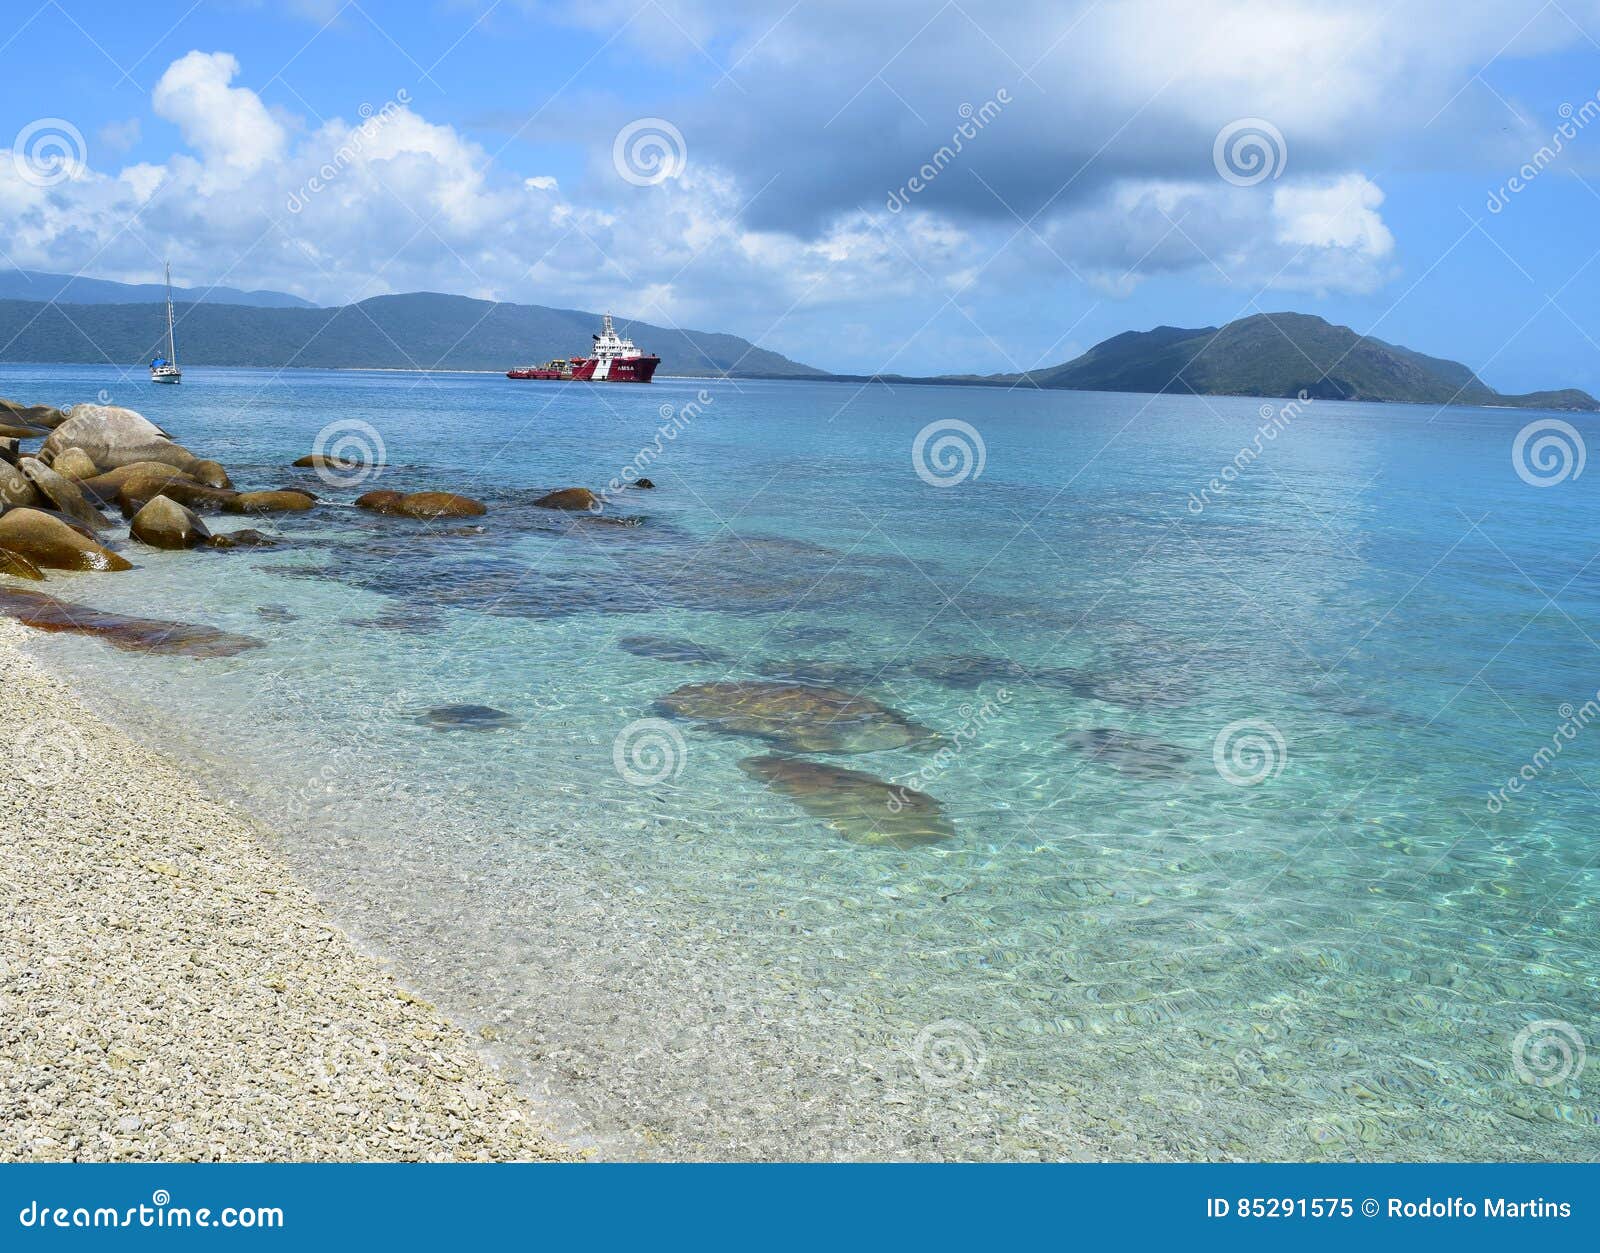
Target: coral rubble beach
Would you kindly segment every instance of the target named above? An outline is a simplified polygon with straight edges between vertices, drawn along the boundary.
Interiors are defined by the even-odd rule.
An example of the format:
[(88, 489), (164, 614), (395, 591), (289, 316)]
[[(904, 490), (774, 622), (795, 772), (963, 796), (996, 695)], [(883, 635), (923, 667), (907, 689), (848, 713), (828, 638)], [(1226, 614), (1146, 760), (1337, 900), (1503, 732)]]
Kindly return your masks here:
[[(212, 630), (106, 615), (74, 602), (80, 586), (130, 567), (101, 542), (110, 523), (98, 506), (114, 504), (135, 521), (132, 538), (155, 547), (234, 546), (255, 532), (213, 537), (184, 505), (249, 513), (301, 510), (315, 503), (307, 492), (233, 492), (222, 467), (200, 459), (134, 412), (100, 405), (70, 411), (0, 402), (0, 598), (0, 750), (9, 765), (0, 792), (0, 1160), (244, 1160), (555, 1160), (576, 1157), (542, 1132), (536, 1115), (459, 1027), (397, 985), (378, 962), (359, 951), (269, 851), (252, 823), (209, 797), (180, 767), (96, 719), (64, 683), (18, 647), (30, 629), (86, 631), (122, 648), (225, 656), (260, 642)], [(47, 570), (96, 571), (47, 580), (73, 584), (74, 604), (31, 590)]]
[(62, 681), (27, 658), (17, 646), (27, 628), (0, 619), (0, 658), (5, 694), (0, 743), (11, 766), (0, 799), (0, 1160), (531, 1160), (572, 1156), (539, 1135), (537, 1118), (460, 1029), (397, 985), (376, 961), (360, 953), (266, 849), (249, 821), (211, 799), (175, 765), (92, 717)]

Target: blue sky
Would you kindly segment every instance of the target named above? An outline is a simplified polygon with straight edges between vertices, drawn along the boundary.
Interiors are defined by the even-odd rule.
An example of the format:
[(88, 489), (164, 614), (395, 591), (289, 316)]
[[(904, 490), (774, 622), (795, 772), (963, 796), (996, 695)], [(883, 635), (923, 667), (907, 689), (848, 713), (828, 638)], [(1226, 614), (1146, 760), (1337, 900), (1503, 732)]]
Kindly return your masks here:
[[(1019, 0), (1006, 4), (657, 0), (548, 5), (517, 0), (361, 5), (333, 0), (119, 4), (26, 0), (0, 16), (7, 79), (0, 165), (0, 264), (132, 280), (155, 279), (167, 254), (183, 282), (286, 289), (326, 304), (417, 288), (594, 309), (685, 327), (731, 331), (809, 363), (850, 371), (1003, 371), (1056, 363), (1123, 329), (1218, 323), (1251, 312), (1298, 309), (1473, 366), (1504, 391), (1575, 384), (1600, 394), (1600, 130), (1581, 110), (1600, 93), (1600, 2), (1366, 3)], [(1253, 118), (1270, 175), (1254, 183), (1215, 162), (1217, 134)], [(1489, 196), (1534, 160), (1539, 171), (1492, 213)], [(924, 163), (935, 175), (906, 191)]]

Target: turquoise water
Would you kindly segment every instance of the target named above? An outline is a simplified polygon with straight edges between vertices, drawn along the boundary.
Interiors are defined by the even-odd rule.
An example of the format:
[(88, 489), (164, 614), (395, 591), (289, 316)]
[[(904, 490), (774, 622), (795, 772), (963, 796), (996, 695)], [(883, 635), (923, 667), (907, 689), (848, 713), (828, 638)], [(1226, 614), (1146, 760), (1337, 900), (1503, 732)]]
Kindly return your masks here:
[[(486, 1039), (566, 1132), (618, 1157), (1591, 1158), (1600, 1103), (1578, 1046), (1595, 1038), (1600, 948), (1595, 832), (1600, 727), (1580, 726), (1514, 795), (1490, 800), (1600, 688), (1593, 476), (1535, 488), (1516, 472), (1511, 447), (1531, 412), (1314, 403), (1286, 413), (1259, 400), (667, 379), (643, 389), (513, 382), (489, 376), (192, 370), (176, 390), (86, 367), (5, 366), (0, 394), (63, 405), (104, 394), (158, 421), (249, 486), (306, 484), (325, 498), (317, 512), (272, 523), (277, 549), (164, 555), (128, 545), (136, 572), (54, 578), (64, 599), (244, 631), (269, 645), (224, 661), (128, 656), (88, 640), (39, 636), (35, 651), (77, 671), (107, 714), (181, 752), (276, 830), (280, 851), (357, 936)], [(950, 834), (928, 843), (863, 841), (871, 815), (830, 823), (739, 763), (786, 747), (657, 705), (679, 685), (790, 675), (865, 695), (942, 739), (883, 745), (846, 725), (848, 753), (792, 752), (933, 796)], [(383, 442), (382, 473), (342, 486), (287, 467), (329, 423), (360, 421)], [(461, 490), (489, 504), (486, 518), (432, 527), (343, 507), (372, 487)], [(655, 491), (618, 491), (609, 511), (639, 525), (602, 526), (530, 507), (544, 489), (608, 482), (648, 444)], [(966, 422), (983, 443), (982, 472), (946, 486), (912, 462), (919, 431)], [(1207, 489), (1267, 422), (1277, 431), (1220, 492)], [(506, 715), (474, 729), (428, 710), (483, 705)]]

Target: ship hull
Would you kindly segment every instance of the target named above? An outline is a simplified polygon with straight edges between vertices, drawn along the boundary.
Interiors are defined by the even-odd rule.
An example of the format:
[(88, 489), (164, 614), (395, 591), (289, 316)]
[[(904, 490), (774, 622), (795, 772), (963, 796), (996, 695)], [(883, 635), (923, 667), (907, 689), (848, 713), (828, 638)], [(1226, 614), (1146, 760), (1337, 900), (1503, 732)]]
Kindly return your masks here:
[(577, 380), (595, 381), (647, 383), (651, 381), (660, 359), (654, 356), (620, 357), (608, 359), (588, 358), (574, 364), (572, 377)]
[(653, 355), (627, 358), (613, 358), (609, 362), (596, 358), (588, 358), (574, 362), (570, 372), (559, 372), (544, 368), (518, 368), (507, 371), (507, 378), (522, 380), (597, 381), (650, 383), (661, 360)]

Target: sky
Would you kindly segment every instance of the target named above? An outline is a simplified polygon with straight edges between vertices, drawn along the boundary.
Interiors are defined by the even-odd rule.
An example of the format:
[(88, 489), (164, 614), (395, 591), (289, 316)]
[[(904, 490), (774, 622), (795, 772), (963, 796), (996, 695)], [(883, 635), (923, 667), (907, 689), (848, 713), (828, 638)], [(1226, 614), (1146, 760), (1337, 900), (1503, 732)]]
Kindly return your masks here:
[(1009, 0), (1005, 3), (874, 0), (594, 0), (560, 6), (521, 0), (139, 2), (16, 0), (1, 10), (0, 265), (131, 281), (158, 280), (167, 257), (180, 284), (282, 289), (328, 305), (418, 289), (617, 313), (657, 324), (731, 332), (806, 363), (849, 373), (1009, 372), (1059, 363), (1126, 329), (1215, 325), (1260, 311), (1299, 310), (1436, 355), (1463, 360), (1505, 392), (1578, 385), (1600, 395), (1600, 0), (1315, 3), (1310, 0)]

